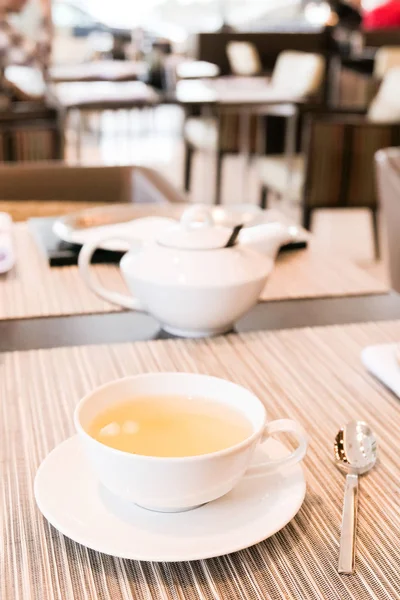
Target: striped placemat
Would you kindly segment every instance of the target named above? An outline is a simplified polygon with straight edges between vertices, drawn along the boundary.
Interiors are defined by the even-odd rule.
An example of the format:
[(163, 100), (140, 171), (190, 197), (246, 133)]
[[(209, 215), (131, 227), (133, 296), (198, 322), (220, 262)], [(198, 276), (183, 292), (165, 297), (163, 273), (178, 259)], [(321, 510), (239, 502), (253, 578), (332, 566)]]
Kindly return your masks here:
[[(0, 355), (0, 469), (2, 481), (0, 499), (0, 598), (6, 600), (113, 600), (146, 599), (169, 600), (284, 599), (303, 600), (394, 600), (400, 597), (400, 524), (399, 465), (400, 402), (365, 371), (360, 361), (360, 350), (367, 344), (400, 340), (400, 322), (383, 323), (236, 335), (201, 341), (156, 341), (131, 344), (46, 350)], [(264, 401), (271, 419), (288, 416), (298, 420), (310, 435), (310, 448), (304, 463), (308, 489), (302, 509), (287, 527), (271, 538), (244, 551), (211, 560), (176, 564), (142, 563), (117, 559), (91, 551), (69, 540), (47, 524), (35, 506), (32, 487), (35, 473), (41, 461), (53, 447), (73, 433), (72, 411), (77, 401), (93, 387), (121, 376), (162, 370), (206, 373), (230, 379), (251, 389)], [(363, 418), (372, 425), (378, 437), (380, 461), (375, 469), (361, 480), (358, 536), (357, 573), (350, 577), (337, 574), (338, 546), (344, 479), (332, 462), (332, 442), (338, 427), (354, 418)]]
[[(14, 232), (17, 261), (15, 270), (0, 278), (0, 319), (8, 319), (100, 313), (114, 312), (120, 309), (99, 298), (88, 289), (81, 277), (77, 267), (49, 267), (45, 257), (40, 252), (31, 234), (25, 224), (15, 224)], [(309, 249), (284, 254), (280, 257), (261, 297), (261, 301), (346, 296), (387, 293), (387, 286), (350, 262), (341, 258), (320, 253), (311, 241)], [(126, 292), (126, 286), (116, 265), (95, 265), (93, 268), (99, 280), (104, 286), (119, 292)]]

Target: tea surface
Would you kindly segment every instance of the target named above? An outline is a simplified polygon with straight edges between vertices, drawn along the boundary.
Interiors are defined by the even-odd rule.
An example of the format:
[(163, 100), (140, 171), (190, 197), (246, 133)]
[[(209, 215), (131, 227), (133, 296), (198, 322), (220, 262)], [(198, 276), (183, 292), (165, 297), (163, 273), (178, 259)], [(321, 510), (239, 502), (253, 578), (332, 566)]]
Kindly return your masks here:
[(223, 450), (243, 441), (252, 434), (252, 425), (242, 413), (226, 405), (207, 398), (177, 396), (138, 396), (108, 408), (94, 419), (88, 429), (89, 435), (100, 442), (116, 449), (135, 454), (160, 457), (180, 457), (200, 455)]

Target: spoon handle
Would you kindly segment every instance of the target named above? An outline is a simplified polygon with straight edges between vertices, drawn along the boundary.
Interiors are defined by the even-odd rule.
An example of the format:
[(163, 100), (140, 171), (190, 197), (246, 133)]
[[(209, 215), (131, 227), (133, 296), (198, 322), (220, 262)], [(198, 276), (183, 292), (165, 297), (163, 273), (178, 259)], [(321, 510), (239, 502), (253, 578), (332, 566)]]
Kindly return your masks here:
[(346, 479), (342, 518), (340, 546), (338, 573), (351, 574), (355, 572), (355, 558), (356, 536), (357, 517), (358, 495), (358, 475), (352, 474), (347, 474)]

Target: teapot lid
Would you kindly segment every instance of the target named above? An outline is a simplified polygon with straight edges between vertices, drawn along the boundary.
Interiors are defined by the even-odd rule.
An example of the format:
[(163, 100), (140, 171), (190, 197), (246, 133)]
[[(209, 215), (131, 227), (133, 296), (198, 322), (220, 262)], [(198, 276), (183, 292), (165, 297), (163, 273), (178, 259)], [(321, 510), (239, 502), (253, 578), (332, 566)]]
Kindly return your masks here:
[(231, 228), (215, 225), (210, 209), (203, 205), (195, 205), (185, 210), (179, 223), (164, 231), (157, 237), (157, 241), (160, 245), (172, 248), (188, 250), (207, 250), (225, 248), (232, 233)]

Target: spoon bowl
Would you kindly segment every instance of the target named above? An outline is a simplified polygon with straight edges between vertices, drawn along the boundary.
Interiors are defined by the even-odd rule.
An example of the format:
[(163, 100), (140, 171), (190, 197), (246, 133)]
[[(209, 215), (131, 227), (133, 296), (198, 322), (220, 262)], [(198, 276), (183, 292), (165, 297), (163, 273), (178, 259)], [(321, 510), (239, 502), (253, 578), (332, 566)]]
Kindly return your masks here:
[(377, 444), (375, 435), (369, 426), (365, 422), (359, 421), (353, 421), (340, 429), (335, 438), (334, 449), (335, 461), (338, 468), (347, 473), (360, 475), (365, 473), (372, 469), (376, 462), (377, 458)]

